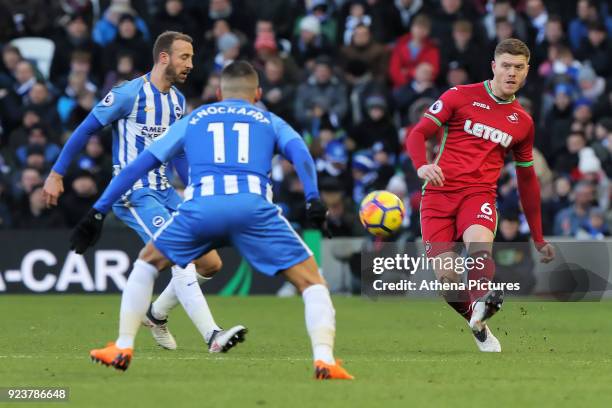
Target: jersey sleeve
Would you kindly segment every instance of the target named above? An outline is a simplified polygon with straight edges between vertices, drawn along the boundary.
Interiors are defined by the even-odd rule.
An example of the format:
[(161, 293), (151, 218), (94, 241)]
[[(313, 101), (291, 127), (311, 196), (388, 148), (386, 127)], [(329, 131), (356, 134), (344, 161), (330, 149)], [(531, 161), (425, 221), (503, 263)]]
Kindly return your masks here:
[(130, 114), (132, 110), (138, 91), (137, 85), (141, 81), (132, 81), (114, 88), (93, 108), (92, 113), (101, 124), (105, 126), (113, 122)]
[(274, 131), (276, 139), (275, 138), (275, 143), (278, 150), (284, 156), (286, 156), (285, 152), (286, 152), (285, 148), (289, 142), (296, 139), (303, 140), (299, 133), (296, 132), (289, 124), (279, 117), (271, 113), (271, 121)]
[(437, 101), (432, 104), (424, 114), (425, 117), (431, 120), (439, 126), (441, 126), (447, 122), (459, 105), (462, 97), (459, 90), (455, 87), (453, 87), (443, 93)]
[(184, 140), (189, 122), (189, 116), (188, 116), (176, 122), (165, 131), (158, 140), (151, 144), (147, 150), (151, 152), (159, 161), (163, 163), (168, 161), (178, 154), (183, 148), (184, 144)]
[(515, 161), (515, 166), (522, 167), (526, 167), (533, 166), (534, 161), (533, 158), (533, 149), (535, 133), (533, 124), (532, 122), (528, 132), (527, 137), (523, 140), (516, 144), (512, 149), (513, 157)]

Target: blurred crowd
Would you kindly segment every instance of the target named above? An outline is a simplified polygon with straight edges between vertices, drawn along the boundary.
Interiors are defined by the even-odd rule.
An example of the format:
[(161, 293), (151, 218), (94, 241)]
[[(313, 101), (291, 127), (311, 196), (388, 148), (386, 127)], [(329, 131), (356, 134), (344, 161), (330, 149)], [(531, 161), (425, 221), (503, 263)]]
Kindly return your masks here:
[[(262, 106), (284, 118), (302, 134), (316, 161), (322, 198), (330, 209), (331, 232), (337, 236), (362, 235), (357, 215), (359, 202), (370, 190), (387, 189), (404, 199), (408, 213), (402, 233), (407, 240), (420, 235), (418, 216), (421, 184), (403, 146), (407, 135), (426, 109), (449, 87), (488, 79), (494, 46), (501, 40), (514, 36), (526, 42), (532, 51), (530, 74), (518, 100), (536, 121), (535, 167), (542, 187), (544, 234), (589, 239), (608, 237), (611, 218), (609, 179), (612, 173), (612, 10), (606, 1), (477, 0), (55, 0), (0, 0), (0, 228), (49, 228), (73, 226), (102, 192), (111, 177), (110, 151), (112, 143), (109, 129), (91, 138), (65, 178), (66, 191), (57, 209), (45, 209), (41, 185), (67, 139), (96, 103), (114, 86), (148, 72), (152, 63), (152, 41), (164, 30), (182, 31), (194, 37), (194, 69), (180, 90), (186, 95), (189, 109), (214, 101), (221, 69), (235, 59), (247, 59), (259, 70), (263, 92)], [(499, 180), (498, 209), (504, 226), (498, 239), (506, 241), (523, 240), (529, 231), (520, 207), (511, 157)], [(304, 225), (302, 186), (289, 163), (277, 157), (272, 170), (275, 200), (295, 225)], [(46, 67), (24, 57), (17, 38), (40, 37), (51, 40), (55, 48)], [(435, 141), (427, 148), (432, 157), (437, 148)]]

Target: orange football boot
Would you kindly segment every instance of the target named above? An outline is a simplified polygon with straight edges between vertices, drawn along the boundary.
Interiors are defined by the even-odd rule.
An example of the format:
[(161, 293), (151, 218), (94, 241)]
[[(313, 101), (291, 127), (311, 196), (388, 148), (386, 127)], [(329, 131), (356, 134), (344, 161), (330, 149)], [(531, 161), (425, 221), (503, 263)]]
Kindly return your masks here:
[(92, 361), (101, 363), (106, 366), (111, 366), (118, 370), (126, 371), (131, 361), (133, 354), (133, 348), (127, 348), (121, 349), (116, 346), (114, 342), (109, 342), (105, 348), (90, 350), (90, 356)]
[(338, 379), (346, 379), (351, 380), (355, 377), (351, 375), (341, 366), (341, 360), (336, 360), (335, 364), (328, 364), (321, 360), (317, 360), (314, 364), (315, 368), (315, 379), (321, 380)]

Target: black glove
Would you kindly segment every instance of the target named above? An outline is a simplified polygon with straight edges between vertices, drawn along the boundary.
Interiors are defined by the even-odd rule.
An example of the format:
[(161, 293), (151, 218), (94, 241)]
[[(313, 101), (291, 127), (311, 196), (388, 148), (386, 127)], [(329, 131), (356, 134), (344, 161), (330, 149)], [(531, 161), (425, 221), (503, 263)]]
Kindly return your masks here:
[(306, 216), (308, 220), (312, 225), (318, 229), (328, 238), (333, 238), (328, 228), (327, 221), (327, 214), (328, 210), (326, 206), (318, 199), (310, 199), (306, 204)]
[(71, 249), (76, 251), (77, 254), (82, 254), (90, 247), (96, 244), (100, 237), (103, 225), (105, 215), (92, 208), (79, 222), (74, 229), (70, 238)]

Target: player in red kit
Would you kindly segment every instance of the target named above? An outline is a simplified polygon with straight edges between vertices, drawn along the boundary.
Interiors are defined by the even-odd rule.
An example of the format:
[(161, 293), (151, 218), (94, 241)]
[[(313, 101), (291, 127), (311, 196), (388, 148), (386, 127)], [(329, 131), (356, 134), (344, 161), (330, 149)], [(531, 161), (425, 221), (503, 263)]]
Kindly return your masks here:
[[(492, 63), (493, 79), (479, 83), (454, 87), (445, 92), (427, 111), (409, 135), (407, 149), (420, 178), (425, 180), (421, 205), (421, 230), (428, 257), (459, 257), (455, 250), (457, 241), (464, 240), (470, 257), (481, 260), (468, 271), (468, 281), (489, 282), (494, 278), (495, 266), (491, 252), (497, 224), (496, 199), (496, 185), (507, 153), (511, 152), (515, 161), (520, 199), (536, 246), (541, 255), (541, 262), (549, 262), (555, 257), (554, 248), (544, 240), (542, 232), (539, 184), (533, 166), (534, 123), (515, 98), (515, 94), (522, 86), (528, 74), (530, 53), (528, 47), (518, 39), (507, 39), (497, 45)], [(446, 301), (468, 321), (479, 349), (488, 352), (500, 352), (502, 347), (485, 323), (498, 311), (503, 301), (503, 291), (482, 289), (482, 285), (471, 290), (444, 293)], [(426, 158), (425, 139), (436, 135), (440, 137), (440, 148), (433, 164), (428, 164)], [(451, 269), (435, 270), (437, 279), (443, 282), (461, 282), (461, 276)]]

